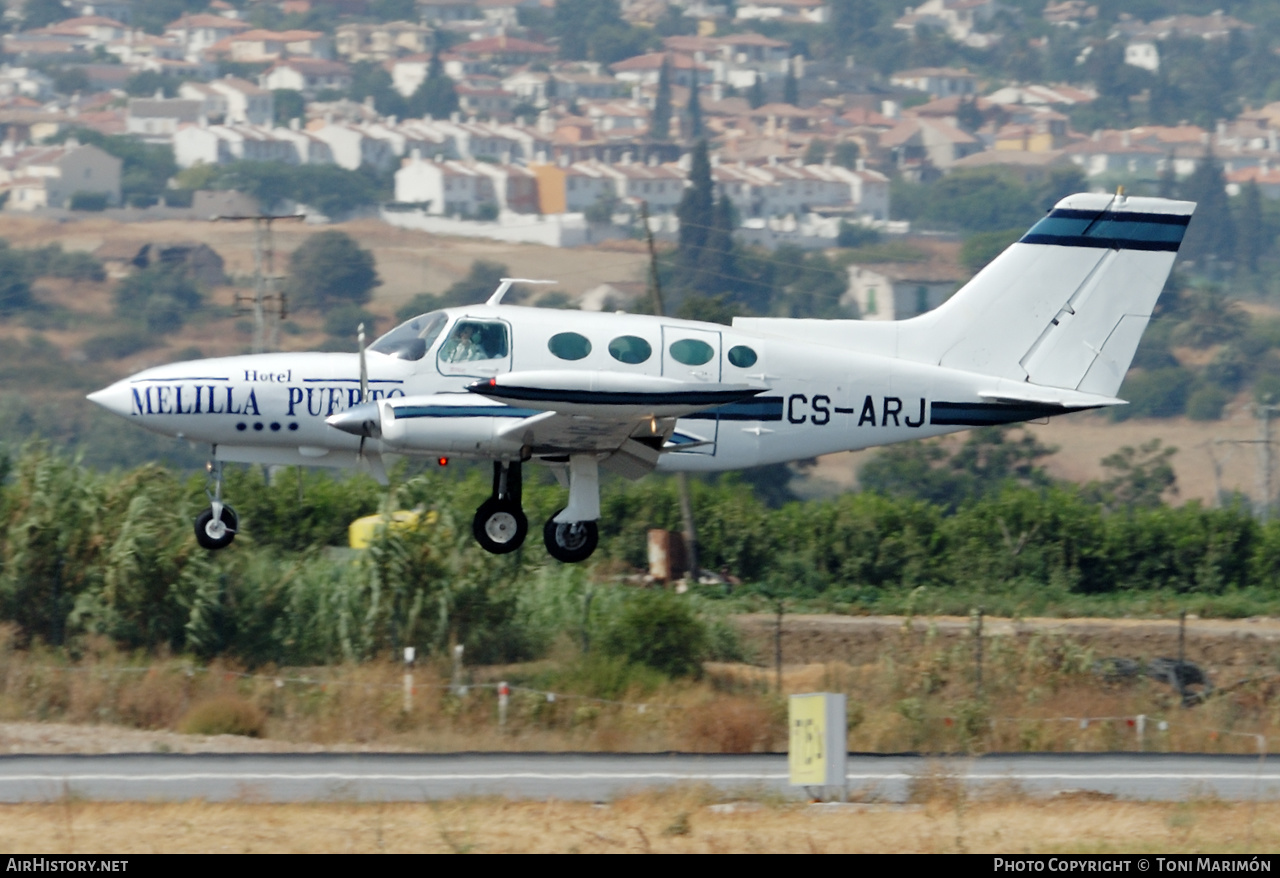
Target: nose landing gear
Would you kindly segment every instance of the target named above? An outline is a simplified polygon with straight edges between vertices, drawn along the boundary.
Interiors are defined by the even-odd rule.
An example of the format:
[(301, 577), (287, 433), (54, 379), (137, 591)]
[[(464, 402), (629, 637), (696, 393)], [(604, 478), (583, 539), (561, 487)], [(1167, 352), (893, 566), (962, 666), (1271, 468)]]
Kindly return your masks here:
[(197, 541), (201, 547), (210, 550), (223, 549), (231, 544), (238, 530), (238, 519), (234, 510), (222, 503), (223, 474), (222, 462), (215, 459), (208, 464), (208, 470), (214, 486), (211, 493), (206, 487), (206, 493), (211, 503), (210, 508), (205, 510), (196, 518), (194, 528)]
[(524, 542), (528, 529), (528, 521), (521, 506), (521, 464), (518, 460), (510, 463), (494, 461), (493, 495), (479, 507), (473, 520), (473, 535), (482, 548), (493, 554), (506, 554), (519, 548)]

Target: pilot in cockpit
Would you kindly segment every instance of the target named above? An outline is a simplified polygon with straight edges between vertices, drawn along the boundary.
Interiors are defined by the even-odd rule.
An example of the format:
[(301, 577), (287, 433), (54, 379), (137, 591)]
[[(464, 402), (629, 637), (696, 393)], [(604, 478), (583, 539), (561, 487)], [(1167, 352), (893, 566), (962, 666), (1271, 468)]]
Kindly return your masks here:
[(469, 324), (464, 324), (459, 327), (457, 334), (445, 344), (441, 352), (441, 358), (448, 362), (458, 362), (487, 359), (488, 356), (476, 337), (477, 328)]

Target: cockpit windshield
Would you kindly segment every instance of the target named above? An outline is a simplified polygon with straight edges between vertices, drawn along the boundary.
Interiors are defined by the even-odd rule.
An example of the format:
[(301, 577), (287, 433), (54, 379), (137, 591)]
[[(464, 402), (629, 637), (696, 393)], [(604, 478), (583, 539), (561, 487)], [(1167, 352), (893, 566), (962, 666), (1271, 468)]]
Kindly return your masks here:
[(405, 360), (420, 360), (433, 345), (448, 321), (447, 314), (438, 311), (418, 316), (402, 324), (378, 339), (369, 347), (370, 351)]

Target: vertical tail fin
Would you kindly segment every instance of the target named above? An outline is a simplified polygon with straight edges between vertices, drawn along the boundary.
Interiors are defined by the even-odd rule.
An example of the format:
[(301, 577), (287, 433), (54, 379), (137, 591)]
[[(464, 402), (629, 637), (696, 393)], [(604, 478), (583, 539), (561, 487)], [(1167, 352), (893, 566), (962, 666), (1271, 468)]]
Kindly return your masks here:
[(1077, 194), (1062, 200), (1019, 241), (1007, 249), (943, 305), (928, 314), (899, 323), (898, 355), (962, 370), (1112, 397), (1119, 388), (1172, 266), (1194, 207), (1191, 202), (1100, 194)]

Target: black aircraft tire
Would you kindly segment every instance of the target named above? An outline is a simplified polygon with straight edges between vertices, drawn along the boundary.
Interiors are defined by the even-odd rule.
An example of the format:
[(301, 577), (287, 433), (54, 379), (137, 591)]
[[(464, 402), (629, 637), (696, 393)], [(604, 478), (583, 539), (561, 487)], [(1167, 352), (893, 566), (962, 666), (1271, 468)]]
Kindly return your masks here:
[(494, 554), (505, 554), (516, 550), (524, 543), (528, 529), (528, 519), (518, 505), (505, 499), (490, 498), (480, 506), (473, 520), (473, 535), (477, 542), (488, 552)]
[(208, 528), (213, 522), (212, 508), (204, 510), (197, 518), (194, 526), (195, 534), (198, 544), (203, 548), (210, 550), (219, 550), (227, 547), (233, 542), (238, 528), (238, 518), (235, 512), (229, 507), (224, 506), (221, 515), (221, 522), (225, 527), (225, 531), (220, 537), (215, 537), (210, 534)]
[(592, 555), (598, 544), (598, 529), (595, 521), (585, 521), (561, 524), (554, 521), (558, 511), (544, 525), (544, 542), (549, 553), (555, 559), (565, 563), (576, 563), (584, 561)]

